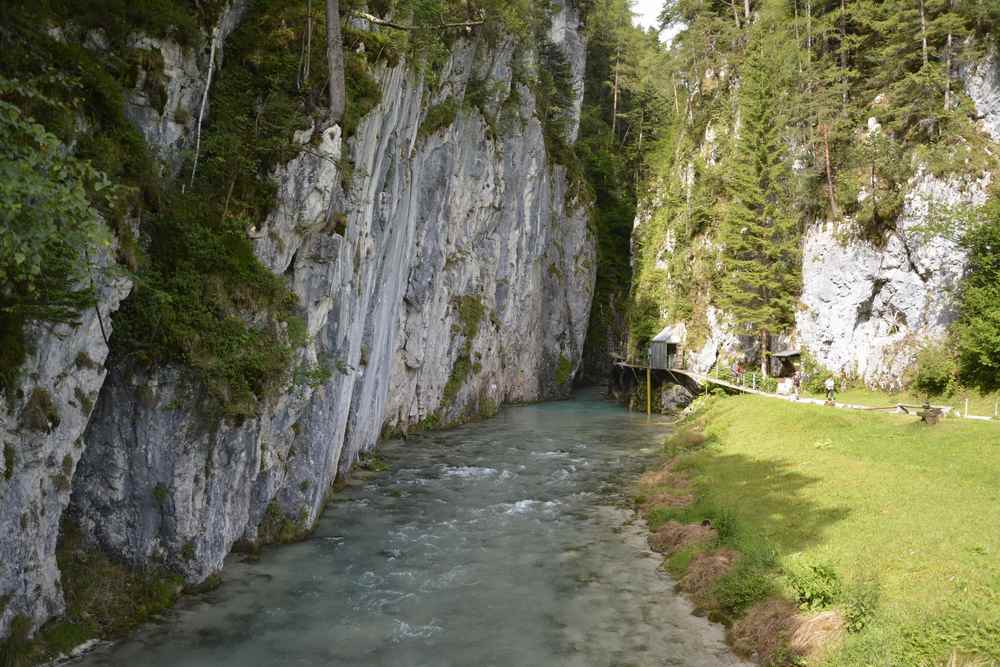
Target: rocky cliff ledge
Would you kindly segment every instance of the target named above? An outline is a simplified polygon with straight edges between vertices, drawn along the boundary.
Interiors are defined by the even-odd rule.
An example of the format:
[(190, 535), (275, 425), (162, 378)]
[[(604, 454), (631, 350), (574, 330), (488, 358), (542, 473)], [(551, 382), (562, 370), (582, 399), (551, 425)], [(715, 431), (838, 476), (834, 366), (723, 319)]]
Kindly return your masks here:
[[(334, 481), (386, 433), (449, 425), (494, 412), (503, 403), (565, 397), (580, 362), (595, 279), (595, 243), (589, 228), (587, 206), (564, 169), (549, 154), (531, 89), (515, 75), (519, 68), (538, 66), (537, 54), (509, 41), (493, 44), (475, 39), (458, 41), (434, 88), (404, 63), (376, 71), (383, 99), (346, 142), (339, 126), (304, 128), (296, 137), (302, 152), (274, 174), (278, 198), (264, 227), (251, 230), (255, 254), (273, 273), (283, 276), (299, 300), (309, 337), (285, 390), (252, 418), (225, 421), (202, 409), (204, 394), (181, 367), (150, 369), (113, 356), (104, 368), (112, 312), (129, 291), (124, 279), (102, 291), (103, 335), (95, 312), (84, 317), (79, 327), (40, 333), (25, 376), (32, 380), (4, 409), (0, 491), (0, 638), (16, 615), (30, 616), (36, 627), (64, 609), (55, 552), (64, 508), (87, 540), (132, 567), (164, 566), (196, 584), (218, 570), (234, 545), (286, 539), (306, 533), (318, 517)], [(220, 65), (225, 37), (240, 23), (242, 3), (233, 4), (198, 49), (183, 50), (168, 41), (136, 36), (143, 46), (163, 52), (166, 102), (154, 110), (144, 99), (139, 82), (128, 113), (170, 168), (191, 139), (191, 125), (165, 116), (162, 109), (197, 108), (210, 62)], [(561, 50), (575, 76), (584, 70), (579, 14), (568, 2), (556, 9), (550, 39)], [(444, 124), (427, 121), (432, 111), (450, 100), (461, 100), (471, 82), (488, 92), (478, 106), (460, 105)], [(576, 135), (582, 86), (575, 84), (568, 128)]]

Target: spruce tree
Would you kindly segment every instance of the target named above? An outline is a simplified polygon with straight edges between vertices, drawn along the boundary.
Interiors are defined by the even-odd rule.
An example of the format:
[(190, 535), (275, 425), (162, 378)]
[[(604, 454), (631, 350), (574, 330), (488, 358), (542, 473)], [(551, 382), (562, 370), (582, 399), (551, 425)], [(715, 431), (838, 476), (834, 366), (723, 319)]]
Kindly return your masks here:
[(791, 175), (786, 167), (785, 150), (780, 132), (781, 115), (774, 92), (778, 86), (780, 57), (776, 37), (758, 33), (748, 47), (747, 57), (740, 70), (740, 123), (737, 142), (730, 160), (727, 183), (728, 200), (723, 207), (720, 229), (721, 253), (721, 278), (717, 300), (720, 306), (749, 332), (761, 338), (762, 368), (766, 373), (766, 356), (770, 334), (786, 330), (793, 324), (796, 300), (800, 290), (800, 231), (790, 201), (788, 189)]

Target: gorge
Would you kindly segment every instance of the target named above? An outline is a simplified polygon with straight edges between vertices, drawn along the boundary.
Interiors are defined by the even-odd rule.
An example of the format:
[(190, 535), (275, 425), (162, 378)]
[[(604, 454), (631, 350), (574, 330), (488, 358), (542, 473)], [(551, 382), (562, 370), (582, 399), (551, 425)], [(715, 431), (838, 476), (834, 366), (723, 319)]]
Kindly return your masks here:
[[(899, 71), (882, 74), (878, 57), (857, 46), (848, 67), (846, 27), (874, 43), (920, 22), (888, 26), (894, 10), (872, 19), (865, 1), (849, 11), (824, 2), (805, 12), (797, 1), (707, 2), (665, 2), (664, 25), (683, 26), (672, 44), (634, 26), (625, 0), (342, 1), (347, 110), (340, 123), (328, 123), (323, 3), (304, 0), (48, 0), (0, 3), (0, 99), (10, 187), (3, 192), (0, 393), (0, 638), (13, 646), (48, 637), (47, 660), (92, 637), (122, 637), (185, 591), (210, 590), (236, 552), (254, 560), (264, 545), (313, 538), (308, 550), (342, 535), (337, 521), (358, 522), (366, 504), (394, 502), (350, 481), (352, 471), (378, 467), (380, 442), (396, 466), (375, 488), (398, 490), (412, 467), (434, 483), (474, 463), (454, 453), (439, 466), (431, 443), (489, 459), (495, 449), (530, 467), (537, 441), (570, 437), (551, 452), (586, 446), (585, 437), (548, 431), (548, 417), (570, 429), (575, 403), (512, 408), (497, 422), (429, 435), (495, 416), (505, 406), (567, 399), (582, 385), (601, 381), (618, 349), (635, 356), (663, 326), (677, 328), (688, 367), (703, 372), (800, 348), (813, 371), (884, 390), (907, 386), (929, 343), (947, 348), (969, 317), (962, 286), (983, 262), (963, 241), (966, 230), (996, 223), (994, 183), (1000, 128), (1000, 67), (990, 32), (1000, 19), (989, 5), (939, 9), (931, 35), (898, 48)], [(582, 464), (602, 469), (566, 493), (592, 494), (613, 468), (637, 473), (639, 465), (614, 444), (607, 408), (588, 398), (578, 417), (606, 447)], [(709, 624), (688, 620), (686, 607), (669, 618), (706, 642), (678, 664), (737, 664)], [(933, 75), (935, 112), (898, 110), (918, 94), (902, 84)], [(122, 584), (96, 593), (65, 576), (90, 569)], [(619, 519), (582, 528), (599, 544), (622, 525)], [(742, 216), (768, 222), (755, 252)], [(537, 501), (552, 489), (542, 484), (501, 502)], [(653, 437), (626, 419), (636, 449), (652, 447)], [(607, 510), (608, 494), (565, 511)], [(516, 475), (554, 476), (561, 471), (540, 463)], [(636, 558), (602, 545), (596, 558)], [(569, 594), (550, 608), (558, 616), (577, 599)], [(503, 451), (506, 438), (524, 439), (526, 450)], [(373, 546), (377, 517), (358, 539)], [(93, 221), (83, 231), (65, 226), (74, 217)], [(512, 420), (511, 435), (490, 431)]]

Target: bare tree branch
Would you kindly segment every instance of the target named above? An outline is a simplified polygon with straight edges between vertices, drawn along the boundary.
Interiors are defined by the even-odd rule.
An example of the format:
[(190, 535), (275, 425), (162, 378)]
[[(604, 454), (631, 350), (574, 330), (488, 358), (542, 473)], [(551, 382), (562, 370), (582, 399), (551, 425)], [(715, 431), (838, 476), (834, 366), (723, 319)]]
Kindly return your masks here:
[(373, 24), (394, 29), (408, 31), (471, 28), (477, 26), (485, 25), (485, 19), (473, 21), (431, 24), (425, 26), (409, 25), (401, 24), (386, 20), (365, 12), (353, 11), (352, 16), (365, 20)]

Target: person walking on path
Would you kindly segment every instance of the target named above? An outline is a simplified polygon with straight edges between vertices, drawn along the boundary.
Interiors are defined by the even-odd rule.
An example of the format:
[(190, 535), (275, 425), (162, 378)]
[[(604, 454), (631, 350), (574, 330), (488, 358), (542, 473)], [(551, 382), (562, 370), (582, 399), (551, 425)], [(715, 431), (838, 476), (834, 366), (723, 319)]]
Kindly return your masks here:
[(799, 400), (801, 394), (802, 374), (801, 370), (796, 370), (793, 379), (794, 394), (795, 400)]
[(824, 384), (826, 391), (826, 397), (828, 402), (833, 403), (835, 396), (835, 382), (832, 377), (828, 377)]

